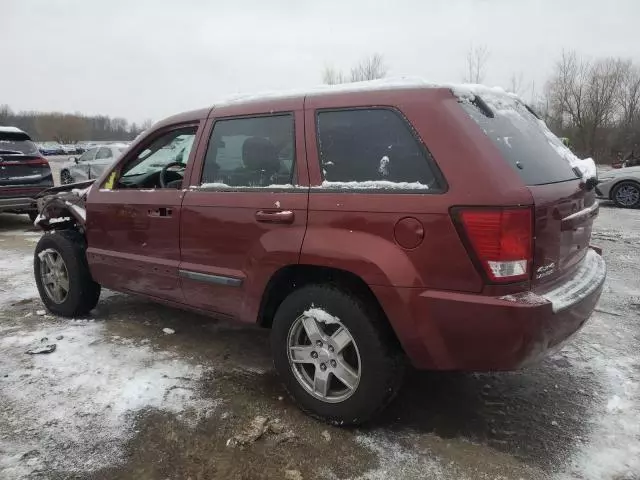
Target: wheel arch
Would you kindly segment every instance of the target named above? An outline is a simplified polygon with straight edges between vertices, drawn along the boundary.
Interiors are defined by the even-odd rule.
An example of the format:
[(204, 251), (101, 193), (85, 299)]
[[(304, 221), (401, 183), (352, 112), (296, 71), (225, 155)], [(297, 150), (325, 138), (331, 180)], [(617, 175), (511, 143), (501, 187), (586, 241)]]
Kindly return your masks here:
[(619, 186), (624, 183), (630, 183), (635, 184), (640, 190), (640, 179), (634, 178), (626, 177), (616, 181), (610, 188), (609, 191), (609, 199), (613, 201), (613, 197), (614, 193)]
[[(85, 230), (85, 225), (86, 221), (78, 211), (67, 204), (65, 200), (59, 197), (54, 197), (43, 203), (39, 211), (39, 215), (35, 222), (37, 226), (46, 231), (57, 230), (74, 230), (84, 236)], [(56, 222), (52, 222), (53, 219), (69, 218), (69, 221)]]
[(374, 309), (376, 313), (380, 314), (389, 330), (390, 335), (399, 343), (398, 338), (381, 305), (374, 293), (362, 278), (350, 271), (330, 267), (302, 264), (296, 264), (283, 267), (276, 271), (270, 278), (264, 290), (261, 300), (258, 315), (258, 324), (263, 327), (270, 328), (277, 309), (287, 296), (294, 291), (307, 285), (327, 283), (331, 283), (363, 300), (369, 308)]

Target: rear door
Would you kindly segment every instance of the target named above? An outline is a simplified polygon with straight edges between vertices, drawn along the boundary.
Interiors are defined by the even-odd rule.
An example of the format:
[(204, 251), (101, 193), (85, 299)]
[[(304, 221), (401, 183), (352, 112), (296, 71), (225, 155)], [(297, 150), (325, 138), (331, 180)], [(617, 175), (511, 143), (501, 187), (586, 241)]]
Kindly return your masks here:
[(570, 274), (584, 257), (589, 246), (593, 222), (598, 213), (598, 205), (594, 190), (586, 190), (584, 182), (569, 162), (577, 157), (523, 104), (505, 96), (500, 98), (483, 98), (490, 111), (485, 109), (483, 104), (461, 101), (462, 107), (483, 130), (530, 191), (533, 198), (535, 214), (534, 225), (535, 242), (533, 274), (533, 284), (543, 284)]
[(209, 120), (208, 141), (201, 142), (203, 149), (198, 155), (201, 162), (195, 165), (190, 188), (186, 193), (182, 207), (180, 276), (185, 299), (192, 306), (250, 322), (255, 322), (262, 294), (271, 276), (282, 267), (298, 263), (307, 220), (308, 182), (303, 126), (302, 99), (273, 105), (255, 106), (249, 111), (214, 109), (215, 118)]

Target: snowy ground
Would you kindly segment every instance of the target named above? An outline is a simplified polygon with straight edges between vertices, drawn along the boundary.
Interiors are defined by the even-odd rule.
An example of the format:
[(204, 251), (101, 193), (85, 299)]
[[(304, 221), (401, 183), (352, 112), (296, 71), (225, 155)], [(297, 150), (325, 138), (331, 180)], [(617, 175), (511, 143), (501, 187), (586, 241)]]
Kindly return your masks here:
[[(271, 367), (267, 332), (256, 328), (221, 323), (108, 291), (90, 317), (70, 321), (42, 314), (31, 274), (31, 254), (38, 237), (25, 217), (0, 215), (0, 479), (40, 478), (143, 479), (223, 478), (438, 479), (640, 479), (640, 211), (623, 211), (603, 205), (592, 242), (603, 247), (609, 270), (605, 293), (591, 321), (563, 351), (539, 365), (521, 372), (505, 374), (438, 374), (413, 372), (398, 398), (375, 424), (365, 429), (343, 430), (325, 426), (301, 414), (288, 400)], [(272, 431), (242, 447), (229, 442), (259, 415), (273, 419), (295, 438)], [(52, 354), (27, 355), (27, 349), (52, 344), (58, 346)], [(175, 329), (175, 334), (163, 333), (164, 328)]]

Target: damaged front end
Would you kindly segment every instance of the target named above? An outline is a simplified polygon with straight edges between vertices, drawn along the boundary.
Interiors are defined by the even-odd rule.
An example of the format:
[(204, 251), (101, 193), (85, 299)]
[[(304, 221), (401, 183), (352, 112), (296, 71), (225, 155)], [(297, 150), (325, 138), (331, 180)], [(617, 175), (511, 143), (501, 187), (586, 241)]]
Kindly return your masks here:
[(36, 198), (38, 215), (33, 224), (45, 231), (67, 229), (72, 228), (84, 233), (86, 222), (86, 200), (94, 180), (90, 180), (72, 184), (51, 188), (40, 193)]

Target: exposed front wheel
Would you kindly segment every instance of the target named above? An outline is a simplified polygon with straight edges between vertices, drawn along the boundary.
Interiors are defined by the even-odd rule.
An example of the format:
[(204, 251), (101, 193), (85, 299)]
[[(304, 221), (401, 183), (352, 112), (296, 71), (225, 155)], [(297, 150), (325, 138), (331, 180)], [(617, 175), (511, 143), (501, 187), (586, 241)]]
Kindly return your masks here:
[(74, 179), (73, 178), (68, 170), (62, 170), (60, 174), (61, 180), (61, 184), (66, 185), (64, 184), (69, 184), (74, 183)]
[(640, 207), (640, 184), (630, 181), (624, 181), (614, 187), (612, 194), (612, 199), (617, 206), (623, 208), (635, 208)]
[(379, 412), (392, 400), (400, 385), (404, 368), (404, 359), (381, 313), (358, 298), (331, 285), (310, 285), (293, 292), (281, 304), (274, 319), (271, 339), (274, 364), (288, 391), (304, 411), (327, 422), (342, 425), (351, 425), (363, 423)]
[(80, 316), (86, 314), (96, 306), (100, 295), (100, 285), (93, 281), (86, 261), (84, 241), (80, 234), (71, 230), (64, 230), (43, 235), (36, 247), (34, 258), (34, 273), (37, 286), (41, 299), (45, 305), (52, 313), (67, 317)]

